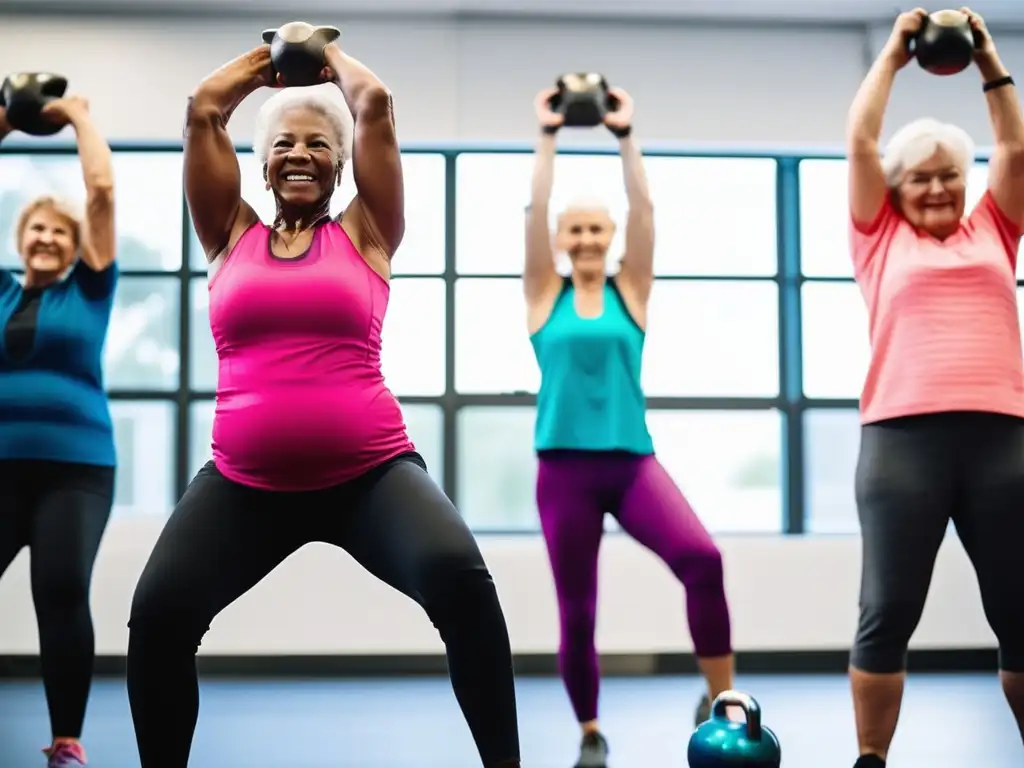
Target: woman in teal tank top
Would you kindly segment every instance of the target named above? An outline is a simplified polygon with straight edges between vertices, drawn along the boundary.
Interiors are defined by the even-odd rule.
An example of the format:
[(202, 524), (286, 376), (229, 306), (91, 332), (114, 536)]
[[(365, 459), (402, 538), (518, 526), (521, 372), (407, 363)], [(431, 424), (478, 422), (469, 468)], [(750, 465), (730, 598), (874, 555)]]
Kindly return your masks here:
[[(619, 140), (629, 208), (625, 232), (626, 248), (617, 274), (607, 278), (606, 260), (616, 225), (602, 204), (582, 201), (559, 213), (553, 236), (549, 223), (557, 133), (563, 120), (547, 106), (553, 91), (539, 93), (535, 105), (541, 128), (527, 214), (524, 284), (529, 331), (541, 374), (534, 443), (539, 459), (536, 494), (542, 528), (550, 558), (560, 610), (559, 668), (583, 735), (577, 768), (605, 768), (609, 745), (598, 727), (599, 669), (594, 641), (598, 575), (597, 563), (605, 512), (613, 514), (625, 531), (664, 560), (685, 588), (688, 621), (698, 662), (708, 686), (697, 712), (697, 721), (706, 720), (709, 699), (732, 687), (733, 664), (730, 623), (720, 551), (675, 483), (657, 460), (645, 419), (645, 398), (640, 382), (648, 299), (653, 285), (654, 216), (640, 151), (631, 134), (633, 104), (628, 94), (615, 89), (621, 107), (606, 116), (605, 125)], [(571, 259), (571, 276), (563, 278), (556, 270), (555, 255), (563, 253)]]

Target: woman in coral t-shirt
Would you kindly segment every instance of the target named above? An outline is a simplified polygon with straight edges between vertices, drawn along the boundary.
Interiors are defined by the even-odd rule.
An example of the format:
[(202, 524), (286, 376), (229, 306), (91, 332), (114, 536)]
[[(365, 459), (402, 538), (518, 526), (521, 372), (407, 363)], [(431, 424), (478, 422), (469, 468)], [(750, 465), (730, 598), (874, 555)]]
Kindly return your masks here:
[(856, 768), (883, 767), (900, 711), (908, 644), (922, 614), (937, 554), (951, 518), (977, 573), (985, 612), (999, 643), (1001, 680), (1008, 701), (1024, 734), (1024, 572), (1019, 565), (1024, 529), (1024, 373), (1016, 296), (1016, 259), (1024, 221), (1024, 121), (1013, 81), (999, 59), (981, 17), (964, 9), (980, 42), (974, 59), (982, 78), (995, 139), (986, 192), (965, 217), (965, 181), (975, 153), (972, 141), (961, 129), (931, 120), (916, 121), (899, 130), (880, 155), (878, 142), (894, 76), (910, 59), (904, 40), (919, 29), (926, 12), (918, 10), (900, 15), (889, 41), (862, 84), (849, 114), (848, 136), (851, 248), (855, 276), (867, 305), (872, 356), (861, 399), (862, 436), (855, 490), (864, 542), (859, 626), (849, 662), (860, 753)]

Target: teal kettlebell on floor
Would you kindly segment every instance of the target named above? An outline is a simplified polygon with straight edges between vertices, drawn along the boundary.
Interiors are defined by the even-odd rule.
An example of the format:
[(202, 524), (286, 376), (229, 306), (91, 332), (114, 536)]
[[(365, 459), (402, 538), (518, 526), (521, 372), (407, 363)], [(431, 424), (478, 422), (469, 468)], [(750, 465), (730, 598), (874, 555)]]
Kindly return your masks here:
[[(736, 691), (724, 691), (712, 703), (710, 719), (697, 727), (690, 739), (687, 753), (689, 768), (781, 768), (781, 749), (778, 739), (772, 731), (761, 724), (761, 711), (757, 702), (749, 695)], [(730, 721), (726, 715), (726, 708), (732, 706), (743, 708), (746, 718), (746, 723)]]

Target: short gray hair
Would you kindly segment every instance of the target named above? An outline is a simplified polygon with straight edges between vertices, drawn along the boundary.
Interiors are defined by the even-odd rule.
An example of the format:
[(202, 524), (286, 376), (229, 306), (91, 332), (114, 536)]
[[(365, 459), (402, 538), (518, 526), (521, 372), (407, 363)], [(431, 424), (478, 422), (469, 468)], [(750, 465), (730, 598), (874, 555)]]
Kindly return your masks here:
[(893, 187), (898, 186), (905, 172), (930, 158), (941, 148), (951, 154), (957, 166), (965, 175), (974, 161), (975, 153), (975, 144), (966, 131), (955, 125), (940, 122), (931, 118), (924, 118), (912, 122), (899, 129), (891, 138), (885, 148), (882, 159), (883, 168), (888, 186)]
[(267, 162), (271, 145), (280, 128), (284, 114), (296, 109), (307, 109), (321, 114), (329, 121), (334, 133), (332, 137), (339, 162), (346, 163), (351, 154), (354, 119), (339, 88), (333, 82), (315, 86), (284, 88), (269, 98), (261, 107), (258, 113), (254, 132), (253, 149), (261, 165)]

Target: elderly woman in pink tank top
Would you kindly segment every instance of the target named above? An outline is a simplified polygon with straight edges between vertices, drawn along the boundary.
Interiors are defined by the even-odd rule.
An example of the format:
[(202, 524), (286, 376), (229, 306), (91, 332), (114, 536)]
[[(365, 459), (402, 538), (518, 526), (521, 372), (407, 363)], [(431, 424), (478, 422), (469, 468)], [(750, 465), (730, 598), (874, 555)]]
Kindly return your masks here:
[[(380, 366), (381, 328), (388, 300), (391, 263), (404, 234), (403, 176), (390, 92), (368, 68), (332, 44), (326, 48), (322, 85), (288, 89), (273, 68), (269, 46), (261, 46), (208, 75), (189, 100), (185, 131), (185, 190), (194, 225), (209, 262), (210, 320), (220, 363), (212, 461), (199, 471), (171, 516), (137, 585), (131, 612), (128, 660), (128, 688), (142, 768), (186, 768), (198, 714), (195, 651), (214, 617), (308, 542), (324, 541), (342, 548), (371, 573), (421, 605), (446, 645), (452, 683), (485, 768), (520, 766), (518, 731), (509, 636), (493, 582), (468, 526), (434, 481), (408, 438), (398, 402), (385, 386)], [(226, 124), (243, 98), (262, 88), (279, 88), (260, 110), (253, 146), (278, 209), (273, 223), (263, 223), (241, 194), (239, 165)], [(330, 201), (350, 158), (357, 194), (339, 217), (330, 216)], [(310, 598), (331, 584), (309, 584)]]
[(920, 9), (900, 15), (887, 44), (866, 77), (850, 109), (848, 129), (850, 232), (854, 273), (868, 309), (872, 356), (861, 399), (862, 437), (855, 484), (863, 544), (860, 621), (849, 663), (860, 753), (856, 768), (884, 767), (901, 705), (907, 647), (923, 611), (937, 554), (951, 519), (977, 574), (985, 614), (998, 641), (1001, 686), (1024, 735), (1024, 573), (1019, 563), (1024, 531), (1024, 374), (1016, 297), (1017, 251), (1024, 224), (1024, 124), (1018, 95), (980, 16), (963, 8), (978, 42), (974, 58), (995, 137), (986, 190), (970, 213), (965, 210), (965, 184), (974, 153), (972, 140), (959, 128), (925, 118), (899, 129), (880, 153), (882, 121), (895, 75), (910, 61), (905, 41), (920, 28), (926, 13)]

